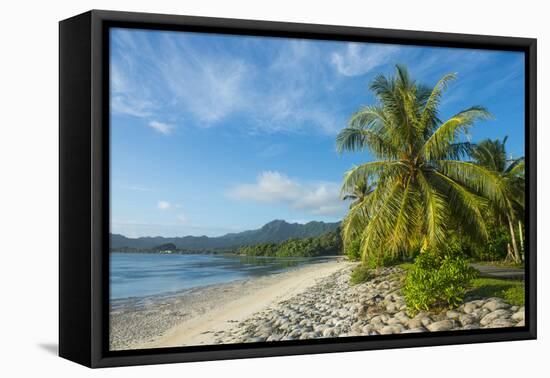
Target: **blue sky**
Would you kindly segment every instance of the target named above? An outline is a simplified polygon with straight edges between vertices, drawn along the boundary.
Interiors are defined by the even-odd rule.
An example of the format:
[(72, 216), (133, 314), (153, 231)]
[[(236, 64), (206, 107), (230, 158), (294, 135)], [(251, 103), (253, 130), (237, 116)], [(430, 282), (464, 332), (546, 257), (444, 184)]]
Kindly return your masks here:
[(111, 231), (129, 236), (151, 236), (216, 235), (257, 228), (274, 219), (303, 223), (311, 220), (338, 221), (344, 216), (347, 205), (338, 199), (340, 178), (354, 165), (371, 159), (367, 153), (337, 155), (335, 148), (335, 136), (353, 112), (363, 105), (372, 104), (375, 98), (368, 92), (368, 84), (378, 73), (393, 74), (396, 62), (407, 65), (412, 76), (421, 83), (432, 85), (445, 73), (456, 72), (459, 78), (449, 87), (441, 106), (441, 118), (448, 117), (471, 105), (484, 105), (496, 118), (476, 124), (471, 133), (472, 141), (509, 136), (507, 149), (513, 157), (524, 155), (524, 60), (522, 53), (494, 51), (238, 36), (124, 29), (111, 29)]

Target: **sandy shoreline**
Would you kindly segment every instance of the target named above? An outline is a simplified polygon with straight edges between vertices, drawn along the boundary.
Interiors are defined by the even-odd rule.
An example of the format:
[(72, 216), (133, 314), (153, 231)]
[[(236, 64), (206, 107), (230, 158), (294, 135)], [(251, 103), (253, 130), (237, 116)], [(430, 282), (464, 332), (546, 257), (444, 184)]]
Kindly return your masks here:
[(525, 327), (524, 308), (511, 305), (501, 298), (471, 297), (455, 309), (438, 312), (421, 311), (415, 314), (408, 313), (405, 299), (401, 292), (405, 271), (398, 267), (383, 267), (368, 280), (356, 285), (350, 285), (350, 276), (355, 263), (333, 261), (311, 265), (283, 273), (192, 290), (172, 297), (154, 297), (122, 303), (116, 302), (111, 312), (111, 350), (181, 346), (268, 342), (325, 338), (467, 330), (483, 328)]
[(349, 267), (350, 263), (339, 261), (330, 261), (306, 266), (286, 272), (235, 282), (193, 289), (177, 295), (169, 296), (155, 296), (139, 299), (118, 300), (113, 303), (110, 319), (111, 350), (136, 349), (192, 345), (212, 344), (216, 333), (224, 332), (255, 313), (264, 310), (277, 303), (286, 300), (303, 292), (321, 280), (336, 272)]

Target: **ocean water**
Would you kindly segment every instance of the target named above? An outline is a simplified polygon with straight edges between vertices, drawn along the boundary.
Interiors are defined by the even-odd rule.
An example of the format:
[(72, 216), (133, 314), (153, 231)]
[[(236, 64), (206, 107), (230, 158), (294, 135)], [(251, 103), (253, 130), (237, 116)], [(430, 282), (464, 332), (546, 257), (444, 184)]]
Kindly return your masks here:
[(305, 265), (329, 260), (331, 257), (301, 258), (277, 258), (238, 256), (206, 254), (187, 254), (119, 253), (113, 251), (110, 255), (110, 299), (117, 299), (143, 297), (153, 295), (166, 295), (192, 288), (277, 273)]

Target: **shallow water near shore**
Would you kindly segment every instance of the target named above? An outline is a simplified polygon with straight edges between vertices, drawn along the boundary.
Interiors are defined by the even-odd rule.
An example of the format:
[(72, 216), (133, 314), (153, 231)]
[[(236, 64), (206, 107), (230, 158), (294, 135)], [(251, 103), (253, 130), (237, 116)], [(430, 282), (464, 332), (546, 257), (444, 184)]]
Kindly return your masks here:
[(306, 265), (333, 260), (335, 257), (289, 258), (279, 258), (205, 254), (169, 254), (147, 253), (123, 253), (111, 252), (110, 257), (110, 300), (129, 298), (137, 298), (155, 295), (168, 295), (189, 289), (278, 273)]

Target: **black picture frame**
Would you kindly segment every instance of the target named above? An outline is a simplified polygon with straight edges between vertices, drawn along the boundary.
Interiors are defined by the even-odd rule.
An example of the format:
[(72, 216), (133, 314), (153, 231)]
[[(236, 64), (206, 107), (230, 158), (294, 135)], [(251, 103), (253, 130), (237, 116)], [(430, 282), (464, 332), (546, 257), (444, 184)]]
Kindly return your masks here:
[[(397, 30), (199, 17), (92, 10), (59, 23), (59, 96), (60, 158), (59, 290), (59, 356), (90, 367), (102, 367), (289, 355), (488, 342), (535, 339), (537, 326), (536, 289), (536, 39)], [(350, 41), (359, 41), (497, 50), (521, 51), (525, 53), (525, 97), (526, 204), (526, 246), (529, 252), (526, 257), (526, 326), (514, 329), (490, 329), (416, 334), (337, 338), (333, 339), (284, 341), (272, 345), (264, 343), (116, 351), (108, 351), (108, 328), (109, 174), (109, 94), (108, 63), (109, 49), (108, 28), (115, 27), (191, 31), (197, 32)]]

